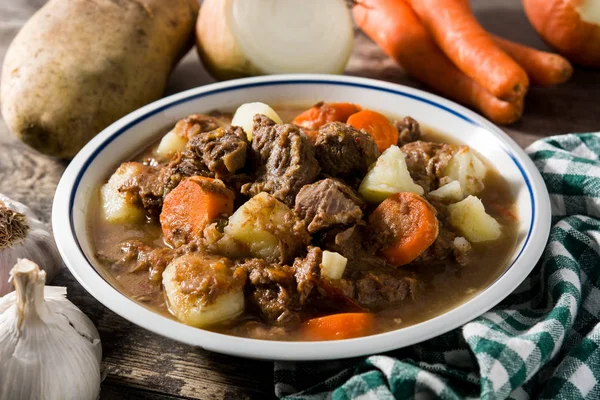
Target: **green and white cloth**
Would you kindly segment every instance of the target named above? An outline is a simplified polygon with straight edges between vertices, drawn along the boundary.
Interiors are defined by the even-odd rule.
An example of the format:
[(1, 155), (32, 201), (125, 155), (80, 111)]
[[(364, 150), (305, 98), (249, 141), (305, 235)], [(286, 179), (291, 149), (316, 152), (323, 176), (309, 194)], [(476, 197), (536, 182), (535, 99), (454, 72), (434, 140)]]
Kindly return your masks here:
[(390, 353), (348, 360), (320, 363), (275, 363), (275, 393), (281, 398), (309, 400), (326, 399), (340, 400), (353, 399), (462, 399), (471, 398), (494, 399), (600, 399), (600, 133), (550, 137), (534, 143), (527, 150), (545, 180), (551, 197), (553, 224), (543, 257), (528, 278), (498, 306), (460, 328), (426, 342)]

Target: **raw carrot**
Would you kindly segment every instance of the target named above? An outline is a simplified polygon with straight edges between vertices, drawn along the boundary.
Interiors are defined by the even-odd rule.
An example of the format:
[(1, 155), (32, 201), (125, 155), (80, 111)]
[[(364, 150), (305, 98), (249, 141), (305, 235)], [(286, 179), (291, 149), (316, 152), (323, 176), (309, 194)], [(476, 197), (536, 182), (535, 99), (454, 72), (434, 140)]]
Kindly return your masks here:
[(380, 46), (385, 53), (397, 61), (412, 76), (428, 85), (441, 94), (480, 111), (494, 122), (502, 124), (510, 124), (519, 119), (523, 110), (523, 99), (512, 102), (501, 101), (489, 93), (482, 87), (459, 70), (443, 53), (437, 46), (409, 5), (402, 0), (361, 0), (353, 9), (354, 18), (358, 26), (373, 40)]
[(309, 130), (316, 130), (323, 125), (329, 122), (346, 122), (349, 116), (361, 110), (361, 107), (352, 103), (331, 103), (319, 102), (312, 107), (295, 117), (292, 123), (296, 125), (300, 126)]
[(301, 335), (304, 340), (337, 340), (354, 338), (368, 335), (373, 332), (374, 324), (374, 318), (372, 314), (368, 313), (343, 313), (330, 315), (323, 317), (311, 319), (305, 322), (301, 330)]
[(363, 110), (349, 116), (346, 123), (358, 129), (364, 129), (372, 136), (381, 154), (388, 148), (393, 145), (396, 145), (398, 141), (398, 130), (389, 121), (384, 115), (371, 110)]
[(397, 266), (408, 264), (424, 252), (437, 238), (439, 231), (439, 226), (436, 209), (420, 195), (410, 192), (400, 192), (389, 197), (376, 208), (370, 216), (369, 223), (371, 231), (390, 243), (380, 251), (390, 264)]
[(570, 62), (565, 58), (557, 54), (538, 50), (530, 47), (526, 46), (501, 38), (497, 36), (493, 36), (494, 41), (526, 71), (532, 83), (541, 86), (549, 86), (561, 84), (569, 80), (573, 72), (573, 68)]
[(210, 223), (222, 215), (230, 215), (233, 211), (234, 193), (225, 186), (222, 181), (206, 177), (194, 176), (184, 180), (165, 197), (160, 217), (160, 221), (164, 236), (167, 242), (177, 246), (194, 238), (202, 237), (204, 228)]
[(523, 68), (501, 49), (487, 32), (480, 25), (471, 11), (468, 1), (446, 0), (407, 0), (442, 50), (454, 63), (461, 70), (495, 96), (503, 100), (513, 100), (521, 98), (526, 94), (529, 84), (529, 79)]

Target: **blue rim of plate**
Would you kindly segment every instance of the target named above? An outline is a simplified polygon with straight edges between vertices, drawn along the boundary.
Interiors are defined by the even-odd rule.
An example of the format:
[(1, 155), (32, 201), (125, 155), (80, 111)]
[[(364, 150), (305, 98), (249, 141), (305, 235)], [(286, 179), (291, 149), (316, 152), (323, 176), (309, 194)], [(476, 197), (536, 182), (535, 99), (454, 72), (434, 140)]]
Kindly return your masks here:
[[(255, 87), (308, 84), (319, 84), (355, 87), (389, 93), (419, 101), (443, 110), (471, 124), (487, 130), (487, 128), (468, 117), (444, 105), (417, 95), (394, 89), (382, 87), (361, 83), (314, 79), (297, 79), (295, 80), (273, 80), (265, 82), (244, 83), (190, 95), (167, 103), (140, 116), (119, 129), (113, 133), (101, 143), (85, 161), (77, 174), (70, 194), (68, 207), (70, 230), (80, 252), (89, 264), (94, 266), (81, 247), (74, 225), (74, 207), (75, 197), (82, 179), (88, 168), (98, 155), (113, 141), (132, 127), (156, 114), (174, 106), (200, 98), (214, 95), (219, 93)], [(525, 240), (518, 253), (512, 262), (488, 287), (499, 279), (518, 261), (530, 240), (535, 220), (535, 212), (536, 208), (534, 195), (531, 183), (523, 167), (510, 150), (503, 145), (502, 147), (521, 173), (529, 194), (531, 206), (531, 220)], [(96, 268), (92, 268), (102, 279), (106, 281)]]

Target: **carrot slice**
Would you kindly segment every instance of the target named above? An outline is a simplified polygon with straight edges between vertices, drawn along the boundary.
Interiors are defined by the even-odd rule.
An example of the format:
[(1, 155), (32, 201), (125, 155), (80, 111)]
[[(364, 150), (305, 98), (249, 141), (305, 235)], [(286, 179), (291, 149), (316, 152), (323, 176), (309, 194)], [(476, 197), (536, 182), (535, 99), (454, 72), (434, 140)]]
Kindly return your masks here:
[(454, 63), (461, 70), (495, 96), (504, 100), (513, 100), (524, 97), (529, 85), (529, 79), (523, 68), (500, 48), (477, 21), (470, 8), (468, 1), (446, 0), (408, 0), (417, 14), (442, 50)]
[(376, 234), (387, 238), (390, 244), (381, 250), (381, 253), (390, 264), (397, 266), (405, 265), (411, 262), (424, 252), (437, 238), (439, 231), (439, 222), (437, 218), (435, 208), (420, 195), (410, 192), (401, 192), (388, 197), (374, 210), (369, 219), (370, 229)]
[(529, 76), (532, 83), (541, 86), (551, 86), (560, 84), (569, 80), (573, 72), (573, 68), (570, 62), (565, 58), (557, 54), (538, 50), (530, 47), (526, 46), (501, 38), (497, 36), (493, 36), (494, 41), (509, 55), (522, 66)]
[(523, 98), (512, 102), (505, 102), (493, 96), (480, 85), (468, 77), (454, 65), (438, 47), (433, 40), (409, 5), (402, 0), (362, 0), (353, 7), (354, 19), (359, 27), (374, 41), (379, 45), (386, 54), (397, 61), (412, 76), (428, 85), (441, 94), (480, 111), (494, 122), (502, 124), (511, 124), (521, 117), (523, 110)]
[(361, 107), (352, 103), (330, 103), (320, 102), (295, 117), (292, 123), (296, 125), (300, 126), (309, 130), (316, 130), (323, 125), (329, 122), (346, 122), (349, 116), (361, 110)]
[(309, 320), (305, 322), (301, 330), (302, 337), (306, 340), (337, 340), (354, 338), (368, 335), (373, 332), (374, 326), (374, 316), (369, 313), (344, 313), (340, 314), (335, 314)]
[(222, 181), (202, 176), (194, 176), (184, 180), (165, 197), (160, 218), (161, 225), (165, 239), (173, 245), (178, 246), (194, 238), (202, 237), (204, 228), (220, 216), (229, 215), (233, 212), (234, 193), (225, 186)]
[(389, 147), (398, 143), (398, 131), (389, 121), (384, 115), (371, 110), (363, 110), (349, 116), (346, 123), (358, 129), (364, 129), (372, 136), (377, 146), (380, 153), (382, 153)]

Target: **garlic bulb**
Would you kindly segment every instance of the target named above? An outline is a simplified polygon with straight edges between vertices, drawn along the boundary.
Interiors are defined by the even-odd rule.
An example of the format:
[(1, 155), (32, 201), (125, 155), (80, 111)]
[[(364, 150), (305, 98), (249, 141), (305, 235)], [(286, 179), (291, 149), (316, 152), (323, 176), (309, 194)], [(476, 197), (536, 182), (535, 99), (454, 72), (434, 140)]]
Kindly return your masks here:
[(27, 258), (41, 265), (46, 272), (47, 279), (49, 283), (57, 273), (63, 263), (55, 245), (53, 237), (46, 227), (28, 207), (7, 197), (0, 193), (0, 297), (13, 290), (12, 286), (8, 281), (10, 268), (16, 263), (19, 258)]
[(66, 299), (66, 287), (44, 287), (46, 272), (41, 271), (35, 263), (21, 258), (10, 272), (16, 290), (0, 299), (0, 400), (62, 399), (93, 400), (99, 396), (101, 377), (100, 372), (101, 346), (98, 332), (90, 320), (74, 305)]

